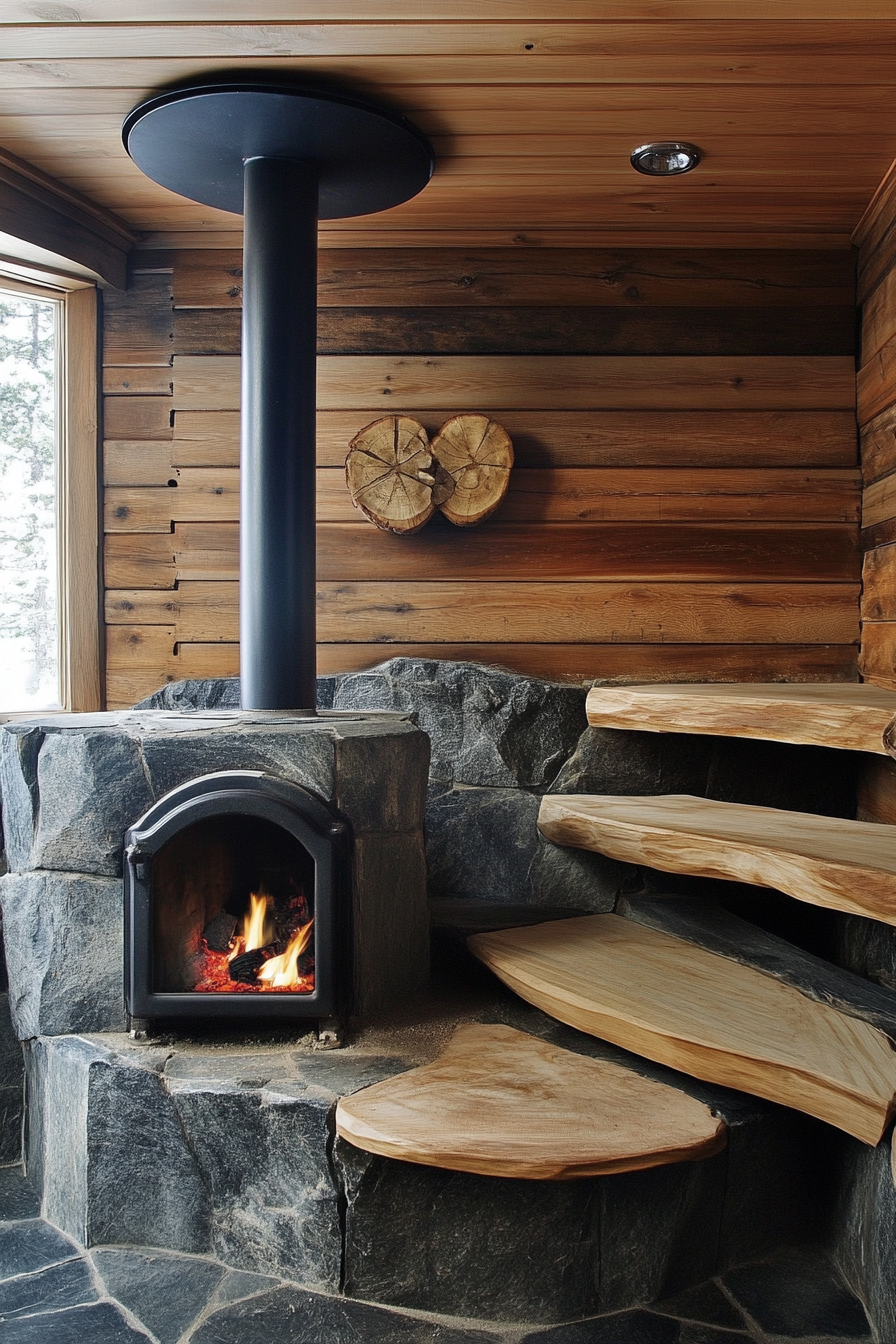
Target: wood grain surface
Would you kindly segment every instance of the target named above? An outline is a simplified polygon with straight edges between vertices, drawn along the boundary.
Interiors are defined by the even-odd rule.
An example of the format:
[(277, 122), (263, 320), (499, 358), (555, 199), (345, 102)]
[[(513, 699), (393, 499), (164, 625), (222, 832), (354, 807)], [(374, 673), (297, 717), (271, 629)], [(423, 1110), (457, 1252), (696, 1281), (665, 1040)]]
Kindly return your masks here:
[(519, 995), (568, 1024), (700, 1078), (738, 1088), (812, 1114), (875, 1146), (891, 1118), (896, 1087), (896, 1057), (886, 1037), (875, 1028), (810, 999), (772, 977), (669, 935), (611, 914), (559, 921), (522, 929), (475, 935), (467, 941), (472, 951)]
[[(507, 409), (663, 409), (770, 410), (849, 409), (856, 403), (853, 360), (834, 356), (776, 357), (539, 356), (525, 355), (500, 357), (447, 355), (435, 357), (325, 356), (318, 358), (318, 408), (326, 409), (366, 408), (377, 405), (390, 413), (425, 408), (436, 403), (458, 412), (474, 408), (497, 412)], [(237, 356), (175, 356), (173, 410), (230, 410), (239, 408), (240, 362)]]
[(679, 732), (752, 738), (865, 751), (885, 756), (884, 735), (896, 716), (896, 692), (868, 685), (777, 685), (748, 684), (719, 686), (650, 686), (623, 688), (595, 687), (589, 692), (586, 703), (588, 722), (593, 726), (660, 732)]
[[(707, 469), (778, 467), (847, 468), (857, 466), (856, 420), (852, 411), (561, 411), (503, 410), (502, 421), (514, 441), (517, 467), (693, 467)], [(237, 411), (201, 412), (177, 411), (165, 437), (173, 439), (172, 464), (187, 466), (237, 466), (239, 461), (239, 419)], [(356, 409), (317, 412), (317, 449), (319, 466), (342, 467), (350, 440), (383, 410), (380, 406)], [(432, 436), (449, 417), (449, 408), (420, 408), (414, 413)], [(139, 453), (140, 433), (118, 436), (108, 432), (107, 439), (129, 441)], [(127, 403), (117, 399), (112, 405), (118, 416)]]
[(648, 1079), (620, 1064), (572, 1053), (502, 1024), (472, 1024), (459, 1027), (438, 1059), (342, 1098), (336, 1107), (336, 1133), (364, 1151), (419, 1164), (500, 1177), (563, 1180), (635, 1170), (707, 1157), (725, 1147), (727, 1127), (706, 1105), (665, 1084)]
[[(856, 678), (859, 487), (854, 413), (848, 405), (756, 410), (752, 384), (730, 388), (734, 408), (705, 408), (701, 399), (720, 369), (772, 371), (782, 388), (795, 372), (831, 368), (827, 332), (846, 330), (852, 259), (827, 250), (633, 249), (627, 241), (610, 249), (507, 246), (500, 248), (341, 248), (322, 252), (323, 324), (333, 342), (358, 341), (356, 355), (330, 356), (340, 389), (373, 360), (384, 377), (381, 391), (318, 410), (320, 671), (357, 670), (396, 655), (479, 659), (531, 675), (574, 681), (812, 680)], [(180, 676), (237, 672), (239, 414), (228, 388), (235, 386), (242, 279), (239, 252), (184, 248), (135, 254), (133, 288), (109, 299), (106, 339), (105, 552), (108, 618), (107, 689), (110, 705), (125, 705)], [(420, 535), (399, 541), (364, 523), (350, 505), (342, 468), (350, 440), (397, 399), (390, 379), (407, 368), (422, 380), (416, 415), (432, 438), (457, 408), (443, 391), (460, 359), (465, 410), (489, 410), (508, 369), (521, 404), (500, 410), (517, 456), (509, 494), (487, 524), (464, 534), (434, 519)], [(582, 372), (607, 363), (578, 358), (590, 330), (633, 389), (631, 407), (570, 408), (564, 384), (556, 409), (542, 407), (525, 378), (559, 371), (590, 400)], [(675, 361), (689, 332), (740, 334), (736, 359)], [(806, 360), (767, 358), (766, 338), (783, 320)], [(170, 389), (180, 366), (192, 377), (200, 406), (184, 409)], [(516, 355), (471, 354), (511, 337)], [(449, 87), (452, 106), (474, 108), (461, 86)], [(661, 397), (644, 379), (670, 386), (682, 373), (685, 384)], [(382, 353), (400, 335), (411, 358)], [(558, 108), (581, 104), (574, 90), (564, 90)], [(46, 124), (44, 131), (65, 138), (65, 126)], [(556, 339), (557, 355), (538, 354)]]
[(661, 870), (730, 879), (776, 889), (806, 903), (873, 918), (896, 926), (896, 828), (775, 809), (714, 801), (683, 794), (652, 797), (545, 795), (538, 820), (540, 832), (555, 843), (591, 849), (628, 862), (645, 864)]
[(861, 435), (861, 461), (865, 484), (862, 507), (863, 582), (860, 669), (867, 681), (896, 690), (896, 496), (896, 280), (896, 173), (890, 170), (858, 230), (862, 336), (861, 363), (857, 379), (859, 417), (863, 427)]
[[(643, 682), (646, 675), (657, 681), (708, 680), (766, 680), (775, 676), (793, 681), (815, 681), (822, 678), (846, 683), (857, 679), (855, 645), (760, 645), (521, 643), (484, 643), (462, 640), (455, 643), (317, 643), (317, 664), (320, 675), (365, 670), (394, 657), (466, 660), (552, 681), (590, 684), (596, 679), (617, 684)], [(239, 672), (239, 647), (235, 640), (215, 643), (179, 639), (175, 626), (116, 624), (106, 625), (108, 708), (126, 708), (164, 685), (187, 677), (236, 676)], [(209, 578), (220, 577), (212, 569)]]

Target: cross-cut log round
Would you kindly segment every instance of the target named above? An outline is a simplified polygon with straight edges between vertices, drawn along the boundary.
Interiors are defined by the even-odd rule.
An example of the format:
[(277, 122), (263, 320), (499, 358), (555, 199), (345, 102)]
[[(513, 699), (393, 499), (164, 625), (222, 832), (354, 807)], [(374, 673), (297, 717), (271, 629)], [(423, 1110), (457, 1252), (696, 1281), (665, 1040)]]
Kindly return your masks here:
[(347, 483), (353, 504), (382, 529), (405, 535), (418, 531), (453, 490), (454, 482), (433, 458), (425, 428), (410, 417), (390, 416), (369, 424), (351, 442), (345, 465)]
[(469, 1024), (459, 1027), (442, 1055), (433, 1062), (340, 1099), (336, 1114), (336, 1131), (355, 1146), (374, 1153), (416, 1163), (479, 1174), (530, 1179), (569, 1179), (641, 1169), (709, 1156), (725, 1146), (728, 1128), (707, 1106), (667, 1084), (645, 1078), (623, 1064), (579, 1055), (504, 1025)]
[(450, 498), (441, 505), (442, 512), (455, 525), (463, 527), (475, 525), (491, 515), (501, 502), (507, 490), (514, 456), (511, 440), (502, 426), (484, 415), (464, 414), (452, 418), (443, 425), (432, 444), (432, 451), (437, 460), (452, 476), (455, 488)]

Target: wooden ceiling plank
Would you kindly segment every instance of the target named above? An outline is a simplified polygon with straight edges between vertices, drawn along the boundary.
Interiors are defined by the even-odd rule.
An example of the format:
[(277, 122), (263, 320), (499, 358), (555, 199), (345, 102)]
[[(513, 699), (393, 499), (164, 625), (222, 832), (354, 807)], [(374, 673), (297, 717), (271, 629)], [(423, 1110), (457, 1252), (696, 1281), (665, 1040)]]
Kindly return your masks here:
[[(601, 18), (608, 21), (733, 20), (865, 20), (892, 19), (891, 0), (601, 0)], [(152, 8), (152, 22), (188, 23), (253, 21), (262, 24), (319, 20), (321, 10), (317, 0), (267, 0), (262, 10), (241, 0), (156, 0)], [(340, 0), (327, 6), (330, 21), (481, 19), (482, 7), (478, 0), (399, 0)], [(490, 0), (489, 15), (493, 20), (526, 21), (561, 20), (582, 21), (594, 18), (594, 0)], [(57, 15), (35, 13), (36, 7), (24, 0), (4, 0), (1, 25), (57, 26), (71, 19), (60, 5)], [(80, 0), (77, 13), (84, 24), (113, 23), (121, 20), (121, 0)]]
[(142, 93), (170, 81), (220, 69), (224, 58), (229, 68), (288, 70), (296, 76), (329, 76), (386, 93), (400, 85), (618, 85), (680, 85), (741, 86), (741, 92), (749, 86), (844, 86), (875, 85), (889, 89), (896, 83), (896, 66), (891, 56), (876, 50), (857, 55), (830, 53), (798, 60), (792, 55), (745, 57), (696, 55), (688, 60), (686, 73), (680, 55), (652, 54), (596, 59), (594, 55), (505, 56), (498, 61), (494, 55), (380, 55), (288, 56), (242, 55), (222, 47), (221, 53), (185, 58), (180, 49), (168, 57), (133, 57), (112, 53), (105, 59), (91, 54), (72, 60), (70, 51), (54, 56), (13, 58), (4, 45), (4, 58), (0, 63), (0, 88), (80, 86), (119, 87), (126, 83)]
[(826, 57), (875, 61), (896, 55), (896, 19), (846, 20), (698, 21), (607, 21), (481, 20), (473, 22), (463, 18), (336, 22), (301, 21), (262, 25), (254, 15), (250, 22), (223, 23), (4, 24), (3, 47), (6, 60), (68, 60), (104, 56), (149, 58), (195, 56), (200, 57), (438, 55), (527, 56), (533, 66), (545, 57), (590, 56), (605, 60), (662, 56), (678, 63), (680, 83), (703, 57), (786, 58), (798, 66)]

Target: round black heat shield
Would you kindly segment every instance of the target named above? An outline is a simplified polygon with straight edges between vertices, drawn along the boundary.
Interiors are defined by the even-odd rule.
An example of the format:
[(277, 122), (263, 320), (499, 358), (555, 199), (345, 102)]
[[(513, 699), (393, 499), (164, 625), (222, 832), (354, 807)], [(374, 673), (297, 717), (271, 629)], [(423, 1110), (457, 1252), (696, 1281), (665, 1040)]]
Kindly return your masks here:
[(157, 94), (132, 110), (121, 131), (127, 153), (148, 177), (178, 194), (202, 204), (239, 214), (243, 211), (243, 167), (248, 159), (262, 157), (297, 159), (316, 165), (319, 184), (319, 219), (346, 218), (383, 211), (416, 196), (430, 180), (435, 162), (432, 147), (424, 134), (399, 113), (340, 94), (303, 88), (289, 83), (203, 82)]

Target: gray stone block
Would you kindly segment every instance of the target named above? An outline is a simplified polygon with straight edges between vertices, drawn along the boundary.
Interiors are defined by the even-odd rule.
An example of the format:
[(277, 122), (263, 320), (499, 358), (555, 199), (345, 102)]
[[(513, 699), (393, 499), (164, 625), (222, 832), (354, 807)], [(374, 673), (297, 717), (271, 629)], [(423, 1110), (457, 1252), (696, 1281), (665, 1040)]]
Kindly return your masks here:
[(0, 728), (0, 804), (3, 816), (3, 834), (6, 863), (9, 869), (20, 871), (29, 865), (38, 811), (37, 760), (44, 735), (41, 729), (23, 724), (7, 724)]
[(410, 724), (399, 721), (386, 733), (376, 724), (358, 726), (359, 731), (337, 733), (335, 766), (336, 786), (335, 792), (340, 810), (349, 818), (355, 835), (370, 832), (417, 832), (423, 828), (431, 744), (425, 735)]
[(554, 1322), (625, 1307), (692, 1285), (714, 1273), (725, 1190), (726, 1162), (724, 1153), (705, 1161), (576, 1182), (527, 1182), (454, 1173), (371, 1156), (337, 1139), (334, 1155), (346, 1189), (345, 1292), (368, 1300), (490, 1320)]
[(46, 734), (38, 758), (39, 813), (29, 867), (112, 875), (120, 874), (122, 839), (126, 827), (154, 801), (137, 740), (119, 732), (68, 729)]
[(10, 990), (9, 1002), (15, 1031), (19, 1039), (78, 1031), (123, 1030), (126, 1024), (123, 994), (123, 900), (120, 880), (62, 872), (31, 872), (0, 877), (0, 893)]
[[(241, 702), (239, 677), (229, 678), (187, 679), (168, 684), (136, 705), (136, 709), (162, 709), (188, 713), (206, 709), (219, 709), (240, 708)], [(338, 677), (331, 675), (317, 677), (317, 709), (332, 708), (334, 691)]]
[(256, 1273), (274, 1272), (323, 1291), (336, 1292), (340, 1277), (341, 1243), (337, 1192), (328, 1163), (329, 1114), (335, 1101), (332, 1095), (300, 1084), (276, 1083), (261, 1091), (248, 1091), (226, 1083), (208, 1084), (172, 1081), (172, 1096), (214, 1206), (213, 1233), (215, 1251), (228, 1263)]
[(16, 1036), (11, 1019), (8, 992), (4, 991), (0, 993), (0, 1165), (20, 1162), (22, 1158), (22, 1131), (24, 1100), (24, 1066), (23, 1049)]
[(426, 772), (427, 740), (405, 716), (382, 714), (354, 720), (337, 716), (295, 720), (208, 713), (181, 714), (162, 711), (127, 712), (70, 716), (63, 725), (48, 721), (29, 732), (0, 725), (3, 764), (3, 803), (10, 869), (17, 872), (38, 868), (119, 876), (124, 833), (156, 800), (177, 786), (203, 775), (224, 770), (260, 770), (299, 785), (350, 813), (355, 831), (409, 830), (421, 824)]
[(837, 1167), (837, 1191), (832, 1222), (835, 1258), (851, 1288), (866, 1304), (869, 1316), (881, 1342), (896, 1339), (896, 1191), (891, 1166), (892, 1135), (888, 1134), (874, 1149), (851, 1139), (844, 1139)]
[(154, 1245), (181, 1251), (203, 1252), (210, 1248), (210, 1206), (207, 1192), (185, 1138), (178, 1114), (157, 1070), (164, 1061), (150, 1051), (121, 1050), (76, 1037), (45, 1038), (34, 1052), (41, 1076), (41, 1134), (34, 1139), (41, 1148), (45, 1216), (85, 1246), (110, 1243)]
[(346, 1191), (345, 1290), (348, 1297), (472, 1318), (519, 1322), (552, 1322), (596, 1313), (598, 1309), (599, 1219), (596, 1181), (540, 1182), (470, 1175), (376, 1157), (337, 1139), (334, 1155)]
[(167, 684), (152, 695), (138, 702), (133, 708), (139, 710), (159, 710), (188, 713), (212, 709), (239, 709), (241, 704), (239, 677), (228, 678), (186, 679)]
[(600, 1218), (599, 1299), (602, 1311), (610, 1311), (652, 1301), (702, 1282), (715, 1272), (726, 1191), (727, 1160), (724, 1151), (711, 1158), (606, 1177), (599, 1182)]
[(411, 713), (432, 740), (431, 779), (482, 786), (546, 789), (573, 750), (585, 723), (583, 688), (541, 681), (469, 663), (397, 658), (366, 672), (342, 675), (334, 691), (335, 709), (391, 709)]
[(686, 734), (661, 734), (615, 729), (589, 727), (581, 734), (574, 751), (547, 791), (551, 793), (646, 795), (673, 793), (704, 795), (716, 745), (716, 739)]
[(597, 912), (611, 910), (629, 869), (601, 855), (557, 847), (542, 838), (536, 828), (540, 797), (521, 789), (456, 787), (440, 791), (438, 784), (431, 789), (427, 812), (427, 846), (428, 884), (430, 897), (477, 900), (494, 903), (573, 906)]

